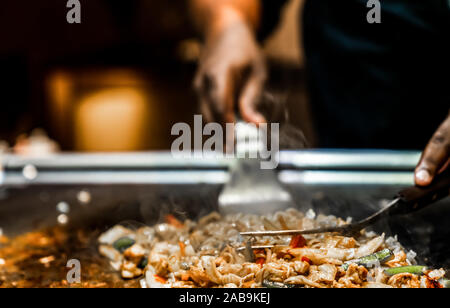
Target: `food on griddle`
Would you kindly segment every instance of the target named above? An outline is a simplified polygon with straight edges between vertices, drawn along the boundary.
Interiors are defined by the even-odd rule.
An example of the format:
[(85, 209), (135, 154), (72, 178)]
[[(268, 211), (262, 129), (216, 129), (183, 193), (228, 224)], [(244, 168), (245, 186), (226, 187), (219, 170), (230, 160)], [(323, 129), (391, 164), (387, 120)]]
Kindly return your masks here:
[(122, 226), (116, 226), (99, 237), (100, 253), (109, 259), (114, 269), (120, 272), (124, 279), (140, 279), (141, 287), (158, 288), (167, 287), (180, 288), (213, 287), (240, 288), (294, 288), (298, 287), (315, 288), (405, 288), (438, 288), (447, 286), (444, 270), (430, 270), (415, 263), (415, 252), (407, 252), (398, 242), (396, 238), (364, 231), (355, 237), (348, 237), (330, 233), (326, 234), (266, 237), (246, 241), (240, 236), (240, 232), (250, 231), (311, 229), (320, 227), (342, 225), (350, 222), (332, 216), (316, 215), (310, 211), (306, 216), (297, 210), (289, 210), (264, 217), (241, 214), (222, 216), (217, 213), (210, 214), (196, 222), (189, 220), (182, 222), (171, 215), (166, 217), (166, 222), (152, 227), (143, 227), (136, 230), (128, 229)]
[[(97, 252), (98, 231), (86, 228), (82, 229), (67, 229), (58, 227), (26, 233), (10, 239), (0, 236), (0, 288), (91, 288), (139, 288), (139, 282), (134, 280), (123, 280), (120, 274), (110, 269), (108, 260)], [(69, 259), (78, 259), (82, 266), (82, 279), (80, 283), (68, 283), (67, 278), (68, 271), (67, 264)]]

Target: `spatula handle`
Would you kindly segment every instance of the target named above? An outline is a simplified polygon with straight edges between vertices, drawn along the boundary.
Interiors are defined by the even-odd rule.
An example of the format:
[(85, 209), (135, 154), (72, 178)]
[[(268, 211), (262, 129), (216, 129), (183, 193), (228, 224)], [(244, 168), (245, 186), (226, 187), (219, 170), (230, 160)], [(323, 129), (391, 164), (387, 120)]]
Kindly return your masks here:
[(400, 192), (398, 195), (401, 201), (397, 209), (398, 214), (405, 214), (417, 211), (442, 199), (450, 195), (450, 169), (448, 169), (440, 174), (436, 176), (432, 184), (426, 187), (420, 187), (416, 186), (408, 188)]

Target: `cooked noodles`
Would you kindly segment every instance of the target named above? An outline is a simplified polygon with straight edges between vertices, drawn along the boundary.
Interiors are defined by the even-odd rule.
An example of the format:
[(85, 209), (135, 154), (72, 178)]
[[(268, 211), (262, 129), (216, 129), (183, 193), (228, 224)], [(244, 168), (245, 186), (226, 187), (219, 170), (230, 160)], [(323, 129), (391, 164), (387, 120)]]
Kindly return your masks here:
[[(99, 238), (101, 254), (110, 259), (112, 265), (126, 279), (141, 278), (141, 286), (153, 288), (157, 287), (188, 288), (205, 287), (254, 288), (264, 287), (285, 288), (295, 287), (318, 288), (405, 287), (409, 288), (424, 287), (439, 287), (445, 272), (441, 270), (431, 271), (415, 265), (415, 253), (406, 251), (398, 242), (396, 238), (363, 231), (355, 237), (347, 237), (332, 233), (291, 237), (263, 237), (255, 239), (242, 238), (239, 232), (252, 231), (308, 229), (326, 226), (341, 225), (350, 222), (331, 216), (315, 215), (311, 210), (305, 215), (295, 209), (266, 216), (246, 215), (242, 214), (222, 216), (215, 212), (195, 222), (188, 220), (181, 222), (169, 214), (165, 223), (133, 230), (120, 226), (116, 226), (105, 233)], [(385, 271), (390, 268), (398, 268), (398, 273), (393, 274)], [(422, 271), (410, 274), (411, 268)]]

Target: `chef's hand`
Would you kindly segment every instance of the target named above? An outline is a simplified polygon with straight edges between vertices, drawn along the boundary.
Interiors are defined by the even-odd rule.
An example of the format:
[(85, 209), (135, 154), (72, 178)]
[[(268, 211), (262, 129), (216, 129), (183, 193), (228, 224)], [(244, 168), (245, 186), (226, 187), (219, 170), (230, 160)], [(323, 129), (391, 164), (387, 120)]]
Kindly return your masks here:
[(235, 122), (235, 113), (239, 113), (243, 120), (257, 124), (266, 122), (265, 118), (256, 110), (258, 100), (263, 88), (266, 77), (266, 65), (262, 51), (255, 37), (254, 31), (245, 20), (238, 15), (229, 14), (228, 18), (217, 21), (205, 35), (205, 45), (201, 57), (197, 74), (194, 82), (196, 90), (200, 98), (202, 112), (208, 121), (214, 121), (222, 124)]
[(428, 144), (423, 153), (420, 161), (415, 171), (415, 179), (416, 185), (422, 186), (426, 186), (430, 184), (435, 176), (449, 167), (450, 159), (450, 114), (438, 129)]

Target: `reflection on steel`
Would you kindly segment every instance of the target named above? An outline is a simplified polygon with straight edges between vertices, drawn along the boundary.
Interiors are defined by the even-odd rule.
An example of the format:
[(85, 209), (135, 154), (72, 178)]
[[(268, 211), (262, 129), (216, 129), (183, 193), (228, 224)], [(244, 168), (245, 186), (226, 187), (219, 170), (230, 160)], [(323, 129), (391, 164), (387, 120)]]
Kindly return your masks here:
[[(206, 154), (201, 158), (175, 159), (170, 152), (149, 152), (147, 153), (121, 153), (73, 154), (64, 154), (52, 155), (42, 158), (26, 158), (14, 155), (4, 155), (1, 159), (5, 167), (9, 169), (23, 168), (27, 164), (43, 168), (83, 169), (112, 167), (113, 168), (198, 168), (227, 168), (233, 163), (233, 159), (221, 158), (216, 159)], [(361, 150), (308, 150), (304, 151), (280, 151), (280, 165), (282, 166), (306, 169), (312, 168), (331, 169), (337, 168), (342, 169), (360, 169), (364, 168), (377, 169), (400, 169), (413, 170), (420, 157), (420, 152), (412, 151)]]
[[(199, 158), (181, 159), (176, 159), (168, 152), (152, 152), (150, 153), (103, 154), (64, 154), (52, 155), (45, 158), (26, 158), (14, 155), (5, 155), (0, 158), (0, 183), (6, 186), (10, 185), (69, 184), (134, 184), (206, 184), (221, 185), (227, 182), (229, 178), (229, 169), (235, 161), (230, 159)], [(358, 184), (367, 185), (411, 185), (413, 180), (412, 175), (415, 165), (420, 156), (420, 152), (390, 151), (324, 150), (309, 150), (307, 151), (288, 151), (280, 153), (280, 168), (279, 177), (281, 182), (289, 184), (294, 183), (309, 185), (321, 184), (338, 185)], [(36, 171), (32, 181), (23, 172), (26, 166), (33, 166)]]
[(112, 153), (78, 154), (74, 153), (66, 154), (58, 154), (37, 158), (28, 158), (15, 155), (4, 155), (3, 160), (5, 168), (12, 169), (22, 168), (26, 165), (33, 165), (46, 169), (87, 169), (110, 168), (208, 168), (228, 168), (230, 161), (229, 159), (201, 158), (202, 159), (191, 158), (179, 159), (172, 156), (170, 152), (144, 152), (142, 153)]
[[(191, 185), (202, 184), (221, 185), (227, 183), (229, 179), (229, 174), (225, 171), (89, 171), (69, 171), (67, 172), (40, 172), (37, 178), (30, 182), (25, 182), (22, 174), (14, 174), (8, 173), (4, 181), (4, 185), (37, 185), (42, 184), (65, 185), (126, 184), (158, 184), (175, 185), (180, 184)], [(413, 184), (413, 173), (409, 172), (345, 171), (280, 171), (279, 176), (280, 181), (285, 184), (320, 185), (395, 185), (408, 186)]]
[(37, 169), (34, 165), (30, 164), (27, 164), (23, 169), (22, 173), (25, 179), (32, 181), (36, 179), (38, 175), (38, 173)]
[(301, 183), (305, 185), (395, 185), (408, 186), (414, 184), (413, 176), (413, 172), (391, 172), (357, 171), (281, 171), (279, 175), (282, 182), (288, 184)]
[(32, 183), (25, 183), (22, 175), (8, 173), (5, 178), (4, 185), (40, 185), (44, 184), (59, 185), (87, 185), (110, 184), (174, 184), (187, 184), (191, 185), (204, 184), (224, 184), (228, 179), (228, 175), (226, 171), (142, 171), (78, 171), (56, 172), (50, 171), (48, 172), (40, 172), (37, 178)]
[(412, 151), (399, 151), (377, 150), (319, 150), (313, 151), (288, 151), (280, 153), (280, 160), (282, 164), (297, 168), (306, 169), (312, 168), (317, 169), (391, 169), (400, 170), (398, 169), (410, 170), (414, 169), (420, 158), (420, 152)]

